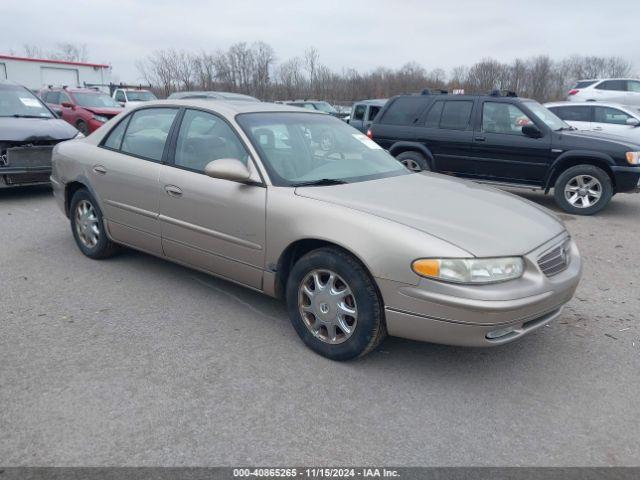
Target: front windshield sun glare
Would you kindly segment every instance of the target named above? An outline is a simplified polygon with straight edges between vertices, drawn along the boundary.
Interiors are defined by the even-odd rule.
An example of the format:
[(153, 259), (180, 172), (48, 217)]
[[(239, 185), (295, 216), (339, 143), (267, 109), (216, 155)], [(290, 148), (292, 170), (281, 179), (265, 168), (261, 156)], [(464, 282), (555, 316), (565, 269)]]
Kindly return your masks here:
[(301, 112), (262, 112), (239, 114), (236, 119), (258, 152), (274, 184), (278, 186), (294, 186), (307, 185), (324, 186), (363, 181), (408, 174), (408, 170), (378, 145), (359, 131), (340, 120), (332, 116)]
[(525, 103), (529, 109), (543, 122), (552, 130), (556, 131), (565, 130), (570, 130), (571, 128), (568, 124), (558, 117), (550, 110), (545, 107), (539, 103), (534, 101), (529, 101)]

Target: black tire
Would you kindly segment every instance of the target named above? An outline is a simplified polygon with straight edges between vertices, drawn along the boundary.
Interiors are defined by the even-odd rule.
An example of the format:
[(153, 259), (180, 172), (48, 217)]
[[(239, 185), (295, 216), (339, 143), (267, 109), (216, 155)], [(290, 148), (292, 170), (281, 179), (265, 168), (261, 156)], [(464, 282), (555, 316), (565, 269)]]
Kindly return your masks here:
[[(85, 189), (80, 189), (74, 193), (70, 205), (70, 220), (72, 232), (76, 243), (81, 252), (88, 257), (94, 259), (102, 259), (107, 258), (115, 254), (118, 250), (118, 246), (109, 239), (106, 234), (102, 213), (97, 203), (91, 194)], [(84, 221), (79, 214), (78, 207), (82, 202), (84, 207), (88, 203), (93, 210), (95, 219), (92, 223), (94, 224), (97, 231), (97, 240), (95, 245), (88, 245), (86, 241), (80, 237), (85, 234), (80, 232), (83, 230), (79, 223)]]
[[(598, 212), (607, 206), (613, 194), (613, 189), (611, 180), (608, 174), (600, 168), (592, 165), (583, 164), (571, 167), (561, 173), (554, 185), (554, 198), (559, 207), (568, 213), (579, 215), (591, 215)], [(594, 185), (595, 188), (583, 190), (579, 188), (579, 183), (575, 181), (579, 176), (583, 176), (598, 180)], [(564, 192), (568, 185), (576, 190), (577, 199), (573, 205), (567, 196), (572, 194)], [(600, 192), (600, 196), (594, 201), (592, 196), (587, 194), (592, 191)], [(586, 202), (589, 206), (580, 206)], [(580, 198), (583, 194), (587, 199)]]
[(428, 161), (423, 154), (415, 151), (407, 151), (399, 154), (396, 158), (400, 162), (411, 171), (415, 172), (424, 171), (430, 171), (431, 169)]
[(84, 135), (86, 136), (89, 135), (89, 131), (87, 123), (82, 120), (79, 120), (76, 124), (76, 128)]
[[(293, 326), (299, 336), (307, 346), (317, 353), (329, 359), (343, 361), (366, 355), (378, 345), (386, 335), (383, 305), (374, 281), (360, 262), (347, 253), (337, 248), (327, 247), (312, 251), (300, 258), (292, 268), (287, 282), (286, 297), (289, 316)], [(324, 269), (329, 270), (345, 281), (357, 306), (357, 320), (350, 335), (342, 343), (332, 344), (321, 339), (310, 330), (302, 316), (299, 305), (300, 291), (303, 282), (312, 271)], [(323, 331), (321, 326), (318, 332)]]

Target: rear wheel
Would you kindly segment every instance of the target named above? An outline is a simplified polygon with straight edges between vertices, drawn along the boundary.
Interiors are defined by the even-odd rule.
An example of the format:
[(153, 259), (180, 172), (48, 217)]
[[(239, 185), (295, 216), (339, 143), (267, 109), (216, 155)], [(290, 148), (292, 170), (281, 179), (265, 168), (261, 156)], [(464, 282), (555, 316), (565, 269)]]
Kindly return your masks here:
[(295, 264), (289, 276), (286, 293), (289, 316), (296, 331), (305, 344), (317, 353), (333, 360), (346, 360), (365, 355), (377, 346), (386, 335), (382, 303), (374, 283), (369, 274), (360, 263), (350, 255), (336, 248), (321, 248), (305, 255)]
[(613, 194), (611, 179), (602, 169), (592, 165), (578, 165), (565, 170), (558, 178), (554, 187), (554, 197), (558, 205), (566, 212), (579, 215), (590, 215), (599, 212), (608, 204)]
[(414, 172), (427, 171), (431, 170), (429, 164), (426, 158), (421, 153), (413, 151), (407, 151), (399, 154), (396, 158), (399, 161), (408, 169)]
[(100, 259), (109, 257), (116, 253), (118, 248), (107, 236), (105, 231), (102, 213), (97, 203), (90, 193), (84, 189), (80, 189), (73, 195), (70, 206), (70, 216), (72, 232), (77, 245), (84, 255), (94, 259)]

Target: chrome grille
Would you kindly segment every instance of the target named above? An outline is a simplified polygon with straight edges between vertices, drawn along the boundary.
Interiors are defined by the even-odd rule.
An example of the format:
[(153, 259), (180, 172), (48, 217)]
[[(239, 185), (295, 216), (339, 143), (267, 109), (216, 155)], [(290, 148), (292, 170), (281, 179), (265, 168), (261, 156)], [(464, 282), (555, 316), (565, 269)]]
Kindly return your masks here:
[(570, 245), (570, 239), (566, 239), (560, 244), (553, 247), (538, 257), (538, 265), (544, 274), (549, 277), (557, 274), (563, 271), (568, 267), (570, 259), (569, 253)]

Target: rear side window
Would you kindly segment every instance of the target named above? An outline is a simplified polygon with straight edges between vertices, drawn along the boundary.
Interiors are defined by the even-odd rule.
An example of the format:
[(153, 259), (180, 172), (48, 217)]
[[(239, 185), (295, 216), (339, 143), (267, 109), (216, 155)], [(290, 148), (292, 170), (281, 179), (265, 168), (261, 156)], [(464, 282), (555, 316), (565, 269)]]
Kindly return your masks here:
[(429, 110), (425, 120), (425, 127), (432, 128), (439, 128), (440, 120), (443, 108), (444, 102), (438, 101), (433, 104), (433, 106)]
[(640, 81), (631, 80), (627, 80), (627, 90), (633, 92), (640, 93)]
[(581, 81), (577, 82), (573, 88), (576, 89), (581, 89), (586, 88), (596, 83), (597, 81), (593, 80), (595, 81)]
[(413, 122), (418, 115), (430, 100), (427, 96), (408, 96), (404, 97), (398, 97), (389, 107), (385, 112), (381, 120), (381, 123), (394, 125), (408, 125)]
[(469, 124), (473, 103), (472, 101), (447, 101), (444, 105), (440, 122), (440, 128), (445, 129), (451, 129), (462, 130), (466, 129)]
[(365, 105), (357, 105), (355, 108), (353, 118), (355, 120), (363, 120), (365, 115), (366, 107)]
[(608, 107), (595, 107), (595, 122), (600, 123), (615, 124), (622, 125), (626, 125), (627, 119), (632, 118), (629, 114), (617, 109)]
[(550, 107), (549, 110), (550, 110), (563, 120), (570, 121), (574, 121), (591, 122), (591, 107), (585, 106), (567, 106), (565, 107)]
[(170, 130), (178, 110), (166, 108), (150, 108), (137, 111), (133, 114), (128, 126), (122, 142), (121, 152), (130, 154), (150, 160), (159, 162), (161, 161), (166, 141)]
[(626, 91), (627, 87), (627, 82), (624, 80), (608, 80), (602, 82), (594, 87), (599, 90), (620, 91)]

